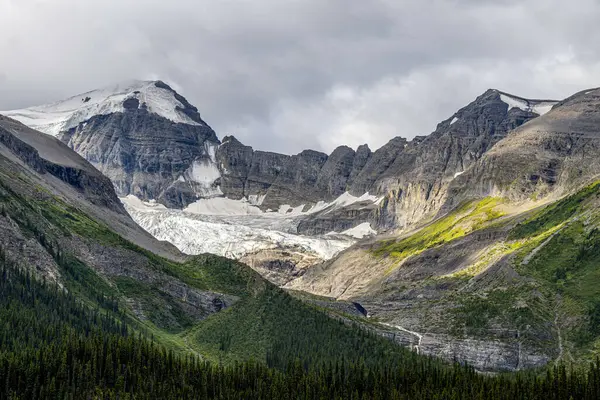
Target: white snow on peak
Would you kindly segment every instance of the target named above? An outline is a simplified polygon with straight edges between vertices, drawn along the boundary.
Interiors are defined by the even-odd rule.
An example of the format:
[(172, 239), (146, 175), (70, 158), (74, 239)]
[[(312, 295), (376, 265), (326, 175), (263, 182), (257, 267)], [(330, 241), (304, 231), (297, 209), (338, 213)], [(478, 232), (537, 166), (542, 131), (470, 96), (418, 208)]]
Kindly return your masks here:
[(73, 128), (97, 115), (103, 115), (124, 111), (123, 102), (128, 99), (135, 98), (139, 100), (140, 106), (145, 103), (149, 112), (156, 114), (175, 122), (193, 125), (200, 125), (188, 116), (175, 108), (183, 106), (172, 91), (156, 86), (156, 81), (144, 81), (134, 80), (80, 94), (70, 98), (50, 104), (32, 107), (20, 110), (4, 111), (0, 113), (17, 120), (32, 128), (51, 135), (56, 136), (62, 131)]
[(459, 118), (455, 117), (451, 120), (450, 125), (452, 125), (459, 120), (457, 119)]
[(536, 101), (528, 100), (517, 98), (503, 94), (500, 94), (501, 101), (507, 104), (509, 110), (515, 107), (520, 109), (524, 111), (533, 112), (542, 115), (550, 111), (553, 106), (559, 102), (553, 101)]
[(464, 171), (459, 171), (461, 172), (457, 172), (454, 174), (454, 178), (456, 178), (464, 173)]

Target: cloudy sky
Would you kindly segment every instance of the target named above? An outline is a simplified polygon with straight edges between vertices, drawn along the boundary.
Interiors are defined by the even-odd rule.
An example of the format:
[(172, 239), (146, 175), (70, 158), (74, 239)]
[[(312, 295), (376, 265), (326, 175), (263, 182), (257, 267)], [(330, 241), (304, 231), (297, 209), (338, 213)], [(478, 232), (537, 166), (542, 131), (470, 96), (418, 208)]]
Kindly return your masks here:
[(490, 87), (531, 98), (563, 98), (579, 90), (600, 85), (600, 3), (596, 0), (572, 0), (567, 4), (559, 0), (151, 0), (0, 0), (0, 110), (41, 104), (128, 79), (162, 79), (173, 86), (199, 108), (204, 119), (222, 136), (232, 134), (256, 148), (292, 153), (308, 148), (330, 151), (339, 144), (358, 145), (366, 142), (375, 149), (395, 135), (410, 137), (431, 132), (437, 123)]

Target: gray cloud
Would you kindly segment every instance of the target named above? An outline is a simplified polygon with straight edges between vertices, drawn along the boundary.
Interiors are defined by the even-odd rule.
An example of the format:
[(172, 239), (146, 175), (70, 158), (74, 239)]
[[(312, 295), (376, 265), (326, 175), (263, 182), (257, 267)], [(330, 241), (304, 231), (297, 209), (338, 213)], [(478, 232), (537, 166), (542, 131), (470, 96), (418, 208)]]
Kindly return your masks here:
[(340, 144), (356, 145), (367, 142), (375, 149), (397, 134), (408, 137), (431, 132), (436, 124), (491, 86), (527, 97), (563, 98), (578, 90), (600, 85), (600, 29), (596, 28), (600, 15), (600, 4), (594, 0), (574, 0), (567, 9), (560, 0), (405, 0), (326, 0), (227, 0), (219, 1), (197, 0), (105, 0), (101, 2), (84, 2), (73, 0), (0, 0), (0, 109), (11, 109), (48, 102), (119, 81), (134, 78), (159, 78), (169, 82), (201, 110), (202, 115), (221, 135), (233, 134), (256, 148), (294, 153), (308, 147), (328, 151)]

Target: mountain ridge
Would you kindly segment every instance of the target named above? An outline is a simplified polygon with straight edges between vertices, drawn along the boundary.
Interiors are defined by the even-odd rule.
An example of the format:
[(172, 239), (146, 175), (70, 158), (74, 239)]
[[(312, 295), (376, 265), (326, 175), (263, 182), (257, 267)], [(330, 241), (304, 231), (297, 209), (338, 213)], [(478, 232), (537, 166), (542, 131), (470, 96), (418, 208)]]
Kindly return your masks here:
[[(213, 182), (217, 187), (221, 185), (225, 196), (236, 198), (265, 195), (269, 208), (275, 208), (286, 202), (293, 206), (300, 205), (302, 201), (315, 202), (319, 200), (330, 201), (347, 190), (357, 197), (371, 190), (375, 182), (360, 176), (360, 171), (368, 161), (372, 152), (364, 144), (355, 150), (340, 145), (329, 155), (313, 150), (306, 150), (294, 155), (287, 155), (271, 152), (263, 152), (244, 145), (236, 139), (233, 143), (227, 140), (233, 136), (225, 136), (222, 142), (212, 133), (205, 138), (219, 148), (216, 168), (220, 170), (221, 182)], [(217, 190), (205, 192), (196, 190), (191, 192), (176, 182), (181, 176), (176, 176), (177, 172), (173, 170), (171, 183), (164, 181), (162, 194), (152, 190), (131, 188), (128, 183), (123, 187), (118, 186), (120, 195), (134, 194), (144, 200), (156, 200), (168, 206), (181, 208), (198, 198), (220, 194)], [(138, 88), (156, 87), (160, 91), (170, 93), (179, 104), (174, 106), (174, 113), (183, 104), (185, 110), (197, 113), (197, 109), (175, 91), (161, 81), (134, 81), (134, 83), (118, 85), (112, 89), (115, 94), (103, 93), (107, 98), (116, 97), (119, 101), (129, 96), (123, 103), (134, 98)], [(83, 154), (102, 170), (109, 160), (101, 160), (89, 146), (81, 147), (80, 142), (94, 140), (90, 133), (66, 132), (76, 127), (66, 126), (61, 138), (77, 151)], [(543, 100), (527, 99), (494, 89), (489, 89), (477, 98), (490, 97), (496, 93), (527, 102), (539, 102)], [(322, 167), (327, 167), (322, 176), (317, 176), (303, 165), (306, 159), (316, 163)], [(230, 165), (231, 154), (226, 154), (230, 146), (244, 146), (243, 150), (238, 148), (230, 150), (237, 153), (234, 162), (240, 162), (252, 171), (239, 170), (236, 165)], [(201, 152), (196, 152), (181, 160), (189, 169), (194, 160), (203, 158)], [(103, 114), (113, 111), (124, 112), (132, 108), (117, 107), (109, 101), (111, 107), (100, 106)], [(247, 155), (256, 151), (258, 160), (254, 166), (249, 158), (242, 162), (240, 152)], [(90, 94), (110, 92), (110, 90), (96, 90), (77, 95), (66, 101), (81, 97), (84, 101)], [(345, 160), (351, 161), (351, 152), (360, 154), (356, 164), (350, 168), (344, 164)], [(398, 139), (402, 145), (410, 143), (414, 145), (420, 143), (422, 137), (417, 137), (412, 140)], [(35, 127), (35, 123), (28, 121), (16, 111), (6, 113), (28, 122)], [(316, 193), (305, 198), (308, 186)], [(61, 132), (53, 132), (54, 127), (45, 131), (58, 135)], [(123, 170), (127, 170), (127, 162), (122, 160)], [(86, 120), (81, 118), (75, 121), (82, 125)], [(298, 168), (305, 168), (300, 174), (296, 173)], [(227, 172), (233, 172), (233, 176), (228, 176)], [(117, 170), (114, 174), (123, 174)], [(335, 185), (328, 181), (336, 181)], [(95, 131), (102, 128), (94, 127)], [(55, 106), (61, 102), (51, 104)], [(126, 158), (124, 154), (119, 158)], [(102, 146), (99, 142), (96, 146)]]

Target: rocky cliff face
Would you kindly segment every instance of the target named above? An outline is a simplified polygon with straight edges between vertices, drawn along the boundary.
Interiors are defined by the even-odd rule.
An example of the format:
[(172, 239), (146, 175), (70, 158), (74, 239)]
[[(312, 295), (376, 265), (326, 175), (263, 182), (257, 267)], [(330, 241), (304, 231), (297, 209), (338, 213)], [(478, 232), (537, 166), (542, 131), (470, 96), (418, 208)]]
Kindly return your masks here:
[(450, 118), (440, 123), (431, 135), (424, 137), (418, 137), (408, 143), (395, 139), (376, 152), (370, 160), (363, 174), (365, 178), (360, 177), (351, 192), (357, 193), (367, 187), (373, 192), (387, 196), (376, 218), (378, 225), (382, 227), (398, 228), (410, 225), (436, 213), (442, 206), (447, 196), (447, 189), (449, 184), (478, 160), (510, 131), (540, 115), (525, 108), (509, 107), (506, 94), (496, 90), (488, 90), (473, 102), (457, 112)]
[(125, 112), (95, 116), (58, 136), (70, 147), (89, 161), (112, 180), (120, 197), (131, 194), (144, 199), (156, 199), (167, 206), (180, 208), (201, 197), (208, 197), (220, 194), (218, 187), (219, 172), (214, 165), (214, 155), (218, 142), (214, 131), (205, 125), (191, 125), (173, 122), (148, 112), (144, 107), (129, 108)]
[(119, 196), (133, 194), (144, 199), (155, 199), (170, 207), (182, 207), (199, 198), (221, 195), (218, 185), (219, 172), (215, 164), (215, 150), (219, 143), (215, 133), (201, 118), (198, 110), (184, 98), (162, 81), (132, 81), (82, 94), (53, 104), (4, 113), (36, 129), (57, 137), (89, 161), (113, 182)]
[(364, 165), (370, 153), (367, 146), (361, 147), (359, 158), (355, 151), (346, 146), (341, 146), (334, 150), (331, 155), (310, 150), (306, 150), (296, 155), (290, 156), (269, 152), (255, 151), (249, 146), (244, 146), (235, 137), (226, 136), (216, 152), (217, 163), (222, 172), (221, 189), (227, 197), (237, 199), (245, 197), (259, 199), (262, 207), (276, 209), (284, 203), (293, 206), (333, 200), (347, 191), (351, 180), (351, 175)]
[[(386, 197), (379, 207), (353, 214), (359, 217), (344, 225), (350, 227), (360, 221), (369, 221), (381, 229), (402, 228), (432, 216), (442, 207), (447, 196), (448, 185), (480, 158), (510, 131), (535, 118), (550, 108), (555, 102), (540, 100), (526, 100), (495, 90), (488, 90), (473, 102), (460, 110), (450, 118), (440, 123), (431, 135), (418, 137), (410, 141), (400, 137), (395, 138), (373, 153), (365, 144), (355, 151), (345, 146), (338, 147), (329, 155), (306, 151), (290, 157), (255, 151), (232, 137), (227, 137), (217, 151), (217, 159), (223, 172), (222, 189), (227, 196), (260, 198), (264, 207), (273, 208), (281, 204), (297, 205), (331, 200), (347, 191), (356, 196), (368, 193)], [(298, 229), (305, 232), (324, 233), (334, 225), (329, 214), (324, 220), (314, 215), (303, 223)]]
[(57, 139), (38, 133), (15, 121), (0, 115), (0, 145), (3, 146), (22, 162), (37, 173), (43, 175), (48, 174), (54, 176), (79, 192), (86, 200), (95, 205), (106, 208), (123, 215), (128, 215), (114, 192), (110, 180), (82, 160), (65, 154), (64, 146)]
[(479, 162), (475, 164), (451, 185), (445, 208), (450, 209), (465, 199), (482, 197), (490, 195), (506, 197), (516, 201), (548, 197), (557, 198), (595, 179), (600, 171), (599, 154), (600, 135), (598, 129), (600, 122), (600, 89), (593, 89), (578, 93), (560, 102), (548, 113), (516, 129), (505, 139), (484, 155)]

